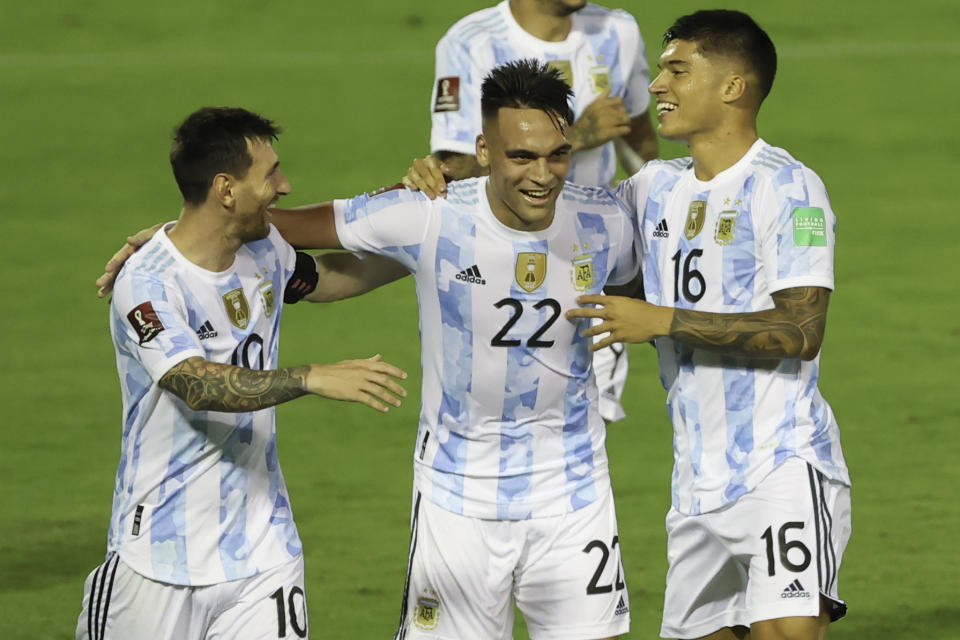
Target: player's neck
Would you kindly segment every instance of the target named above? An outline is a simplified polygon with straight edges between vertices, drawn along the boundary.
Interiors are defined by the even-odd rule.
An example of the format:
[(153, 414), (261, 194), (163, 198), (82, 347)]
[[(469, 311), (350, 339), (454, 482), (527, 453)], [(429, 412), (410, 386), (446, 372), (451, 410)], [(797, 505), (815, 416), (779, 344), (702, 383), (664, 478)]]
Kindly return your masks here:
[(698, 180), (705, 181), (712, 180), (718, 174), (736, 164), (749, 150), (758, 138), (756, 129), (752, 127), (729, 130), (723, 130), (696, 137), (689, 142), (695, 176)]
[(545, 14), (538, 4), (537, 0), (510, 0), (509, 5), (512, 14), (517, 23), (527, 32), (538, 39), (549, 42), (563, 42), (569, 34), (572, 26), (572, 19), (570, 15), (557, 15)]
[(216, 212), (205, 211), (201, 208), (185, 206), (176, 224), (167, 233), (168, 237), (181, 254), (191, 262), (204, 269), (215, 272), (225, 271), (233, 264), (237, 251), (242, 243), (238, 239), (231, 238), (221, 221), (223, 217)]

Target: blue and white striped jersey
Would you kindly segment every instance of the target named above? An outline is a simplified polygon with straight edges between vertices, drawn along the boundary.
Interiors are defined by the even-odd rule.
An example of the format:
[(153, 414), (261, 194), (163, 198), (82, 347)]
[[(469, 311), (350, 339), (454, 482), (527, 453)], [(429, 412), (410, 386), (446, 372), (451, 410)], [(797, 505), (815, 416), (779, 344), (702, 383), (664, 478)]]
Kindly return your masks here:
[(271, 225), (269, 238), (242, 245), (231, 268), (219, 273), (205, 270), (185, 259), (162, 230), (128, 260), (116, 281), (110, 312), (123, 405), (122, 449), (115, 485), (108, 548), (137, 572), (153, 580), (178, 585), (207, 585), (251, 576), (300, 556), (302, 549), (277, 455), (274, 409), (239, 414), (191, 410), (180, 398), (158, 386), (158, 381), (176, 364), (192, 356), (257, 369), (276, 369), (283, 290), (294, 266), (295, 252)]
[[(481, 133), (480, 97), (482, 80), (496, 66), (522, 58), (533, 58), (555, 66), (563, 72), (574, 93), (573, 106), (575, 118), (603, 91), (609, 87), (612, 96), (621, 96), (631, 117), (645, 113), (649, 104), (649, 77), (643, 42), (635, 19), (627, 12), (589, 4), (572, 15), (572, 29), (563, 42), (547, 42), (532, 36), (517, 23), (510, 10), (508, 0), (503, 0), (498, 5), (472, 13), (454, 24), (436, 45), (435, 78), (431, 104), (432, 119), (431, 152), (443, 150), (474, 155), (476, 136)], [(613, 142), (574, 154), (568, 179), (574, 183), (608, 186), (616, 173), (616, 158)]]
[(403, 263), (414, 275), (418, 294), (423, 377), (419, 432), (414, 452), (416, 485), (423, 495), (450, 512), (486, 519), (515, 520), (561, 514), (581, 508), (606, 494), (609, 484), (604, 423), (597, 411), (597, 392), (588, 348), (591, 341), (579, 335), (579, 327), (562, 317), (581, 293), (599, 293), (606, 283), (623, 284), (637, 274), (633, 223), (623, 207), (607, 189), (565, 184), (551, 227), (539, 232), (521, 232), (506, 227), (493, 216), (486, 194), (486, 178), (451, 182), (446, 199), (429, 200), (419, 192), (400, 190), (335, 202), (337, 230), (344, 248), (384, 255)]
[[(741, 160), (706, 183), (696, 179), (690, 158), (650, 162), (637, 174), (619, 186), (618, 194), (639, 216), (646, 298), (652, 304), (717, 313), (746, 313), (773, 308), (772, 293), (791, 287), (834, 287), (833, 262), (836, 220), (820, 177), (785, 151), (758, 140)], [(818, 390), (819, 359), (754, 360), (693, 348), (667, 337), (656, 340), (661, 377), (674, 430), (673, 506), (683, 513), (694, 514), (714, 510), (749, 492), (772, 470), (793, 455), (804, 459), (834, 480), (850, 483), (833, 411)]]

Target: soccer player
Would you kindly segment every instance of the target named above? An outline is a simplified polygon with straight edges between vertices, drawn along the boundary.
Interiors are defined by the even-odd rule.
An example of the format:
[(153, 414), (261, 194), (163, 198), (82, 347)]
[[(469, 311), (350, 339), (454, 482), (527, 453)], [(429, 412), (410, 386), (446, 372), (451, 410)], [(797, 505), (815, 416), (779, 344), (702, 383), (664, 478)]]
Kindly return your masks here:
[(599, 293), (606, 283), (623, 284), (637, 273), (631, 218), (607, 189), (564, 184), (573, 147), (566, 136), (570, 119), (569, 89), (558, 72), (531, 60), (496, 67), (482, 86), (483, 134), (476, 140), (476, 157), (489, 176), (450, 183), (446, 199), (431, 200), (422, 193), (402, 189), (276, 213), (274, 220), (287, 239), (297, 246), (363, 251), (396, 259), (414, 274), (419, 304), (423, 375), (420, 423), (414, 450), (414, 496), (408, 571), (398, 638), (511, 639), (514, 601), (521, 609), (532, 638), (587, 640), (617, 636), (629, 629), (629, 601), (621, 567), (618, 532), (601, 419), (590, 365), (589, 341), (560, 316), (583, 293)]
[[(560, 70), (573, 92), (574, 124), (566, 131), (573, 153), (568, 181), (581, 184), (609, 186), (614, 178), (618, 159), (628, 175), (636, 172), (645, 161), (657, 157), (658, 146), (649, 115), (648, 72), (644, 44), (635, 19), (626, 11), (609, 9), (581, 0), (504, 0), (497, 5), (472, 13), (454, 24), (437, 44), (435, 60), (436, 73), (432, 97), (431, 153), (451, 179), (484, 175), (485, 170), (474, 154), (476, 138), (481, 131), (480, 82), (499, 63), (532, 57)], [(620, 401), (628, 372), (627, 354), (623, 345), (617, 344), (594, 353), (594, 373), (600, 388), (600, 413), (608, 422), (625, 417)]]
[(170, 156), (174, 174), (185, 201), (178, 221), (165, 225), (126, 264), (116, 281), (109, 315), (123, 400), (122, 444), (109, 531), (107, 560), (87, 577), (76, 637), (83, 640), (146, 638), (157, 640), (306, 638), (307, 628), (302, 549), (277, 455), (274, 405), (308, 394), (359, 402), (381, 411), (400, 404), (402, 371), (376, 357), (327, 365), (314, 364), (276, 369), (282, 299), (324, 301), (359, 294), (399, 275), (382, 261), (366, 264), (344, 253), (318, 259), (295, 252), (270, 223), (269, 207), (291, 190), (271, 143), (280, 131), (271, 121), (239, 108), (204, 108), (190, 115), (177, 129)]
[(834, 414), (818, 390), (819, 360), (829, 295), (834, 286), (835, 217), (822, 182), (816, 174), (785, 151), (757, 137), (757, 113), (774, 80), (777, 53), (768, 35), (747, 15), (736, 11), (714, 10), (680, 17), (666, 32), (659, 74), (649, 88), (656, 97), (660, 136), (689, 145), (690, 158), (652, 162), (620, 186), (619, 194), (639, 212), (646, 302), (621, 297), (582, 296), (584, 307), (567, 315), (604, 320), (586, 334), (612, 332), (598, 343), (655, 341), (674, 434), (672, 505), (667, 517), (669, 563), (661, 635), (682, 638), (823, 639), (829, 623), (845, 615), (846, 605), (838, 596), (837, 574), (851, 530), (849, 478)]

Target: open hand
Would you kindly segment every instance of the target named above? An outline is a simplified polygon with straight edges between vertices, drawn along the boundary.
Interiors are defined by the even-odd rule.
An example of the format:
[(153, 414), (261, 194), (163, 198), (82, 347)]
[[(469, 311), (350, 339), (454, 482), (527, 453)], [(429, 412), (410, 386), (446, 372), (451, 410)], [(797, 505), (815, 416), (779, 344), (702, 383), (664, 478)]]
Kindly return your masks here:
[(414, 159), (412, 166), (408, 169), (407, 174), (403, 177), (402, 182), (408, 189), (422, 191), (428, 198), (445, 197), (447, 177), (451, 171), (433, 155), (428, 155), (423, 158)]
[(609, 96), (611, 90), (607, 89), (591, 103), (586, 108), (570, 129), (567, 136), (575, 151), (597, 147), (619, 136), (624, 136), (629, 134), (631, 130), (631, 121), (622, 98)]
[(97, 294), (99, 298), (104, 298), (111, 292), (117, 276), (124, 263), (160, 229), (163, 223), (159, 223), (141, 230), (126, 238), (125, 244), (109, 259), (104, 268), (104, 273), (94, 282), (98, 289)]
[(583, 306), (569, 310), (565, 314), (568, 319), (573, 320), (580, 318), (600, 318), (602, 322), (583, 331), (582, 336), (590, 337), (609, 332), (610, 335), (591, 344), (591, 351), (595, 351), (617, 342), (637, 343), (648, 342), (655, 338), (668, 335), (673, 315), (673, 308), (661, 307), (637, 299), (617, 296), (597, 295), (585, 295), (577, 298), (578, 304), (596, 306)]
[(307, 391), (330, 399), (362, 403), (380, 412), (388, 412), (390, 406), (397, 407), (401, 406), (401, 398), (406, 398), (407, 392), (396, 380), (403, 380), (407, 378), (407, 373), (393, 365), (383, 361), (381, 354), (366, 359), (348, 360), (326, 365), (312, 364), (306, 380)]

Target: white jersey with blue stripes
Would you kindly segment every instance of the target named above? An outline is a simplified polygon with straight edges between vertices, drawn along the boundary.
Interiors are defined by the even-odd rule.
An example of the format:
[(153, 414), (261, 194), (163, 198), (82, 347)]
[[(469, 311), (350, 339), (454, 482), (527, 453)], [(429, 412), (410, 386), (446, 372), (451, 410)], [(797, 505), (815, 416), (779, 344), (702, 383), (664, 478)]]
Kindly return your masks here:
[(206, 271), (184, 258), (162, 230), (129, 259), (116, 280), (110, 313), (123, 405), (122, 444), (107, 547), (135, 571), (153, 580), (178, 585), (207, 585), (247, 577), (289, 561), (303, 552), (292, 516), (288, 494), (277, 458), (274, 408), (238, 414), (190, 409), (179, 397), (158, 387), (158, 381), (176, 364), (192, 356), (257, 369), (276, 369), (283, 291), (294, 267), (295, 253), (272, 225), (268, 238), (242, 245), (231, 268), (221, 272)]
[[(792, 287), (834, 288), (835, 217), (820, 177), (785, 151), (758, 140), (741, 160), (706, 183), (696, 179), (690, 158), (651, 162), (618, 188), (618, 195), (639, 214), (646, 299), (653, 304), (716, 313), (746, 313), (774, 308), (771, 294)], [(791, 456), (801, 457), (835, 481), (850, 483), (834, 412), (818, 390), (819, 359), (753, 360), (690, 347), (671, 338), (657, 339), (661, 378), (674, 431), (673, 507), (685, 514), (696, 514), (717, 509), (750, 491), (771, 471)]]
[[(552, 65), (561, 70), (573, 90), (574, 117), (578, 119), (587, 106), (608, 87), (612, 96), (622, 97), (631, 118), (644, 113), (649, 106), (649, 71), (642, 39), (635, 19), (627, 12), (589, 4), (573, 14), (571, 31), (563, 42), (549, 42), (538, 39), (523, 29), (512, 15), (508, 0), (503, 0), (498, 5), (470, 14), (453, 25), (438, 43), (435, 58), (435, 77), (431, 105), (432, 119), (431, 152), (443, 150), (472, 155), (476, 153), (475, 140), (481, 129), (480, 97), (482, 80), (496, 66), (523, 58), (533, 58)], [(611, 184), (616, 171), (617, 162), (613, 142), (574, 154), (568, 180), (575, 183), (606, 186)]]
[(607, 189), (567, 184), (558, 200), (554, 222), (544, 231), (522, 232), (508, 228), (493, 216), (486, 194), (487, 178), (451, 182), (446, 199), (429, 200), (419, 192), (400, 190), (335, 202), (337, 232), (344, 248), (388, 256), (404, 264), (415, 276), (419, 304), (423, 378), (419, 432), (415, 448), (415, 485), (423, 495), (449, 511), (477, 518), (511, 520), (556, 515), (576, 510), (605, 495), (609, 485), (604, 423), (597, 411), (597, 390), (592, 371), (588, 340), (563, 315), (581, 294), (599, 293), (604, 285), (628, 283), (638, 271), (632, 220)]

